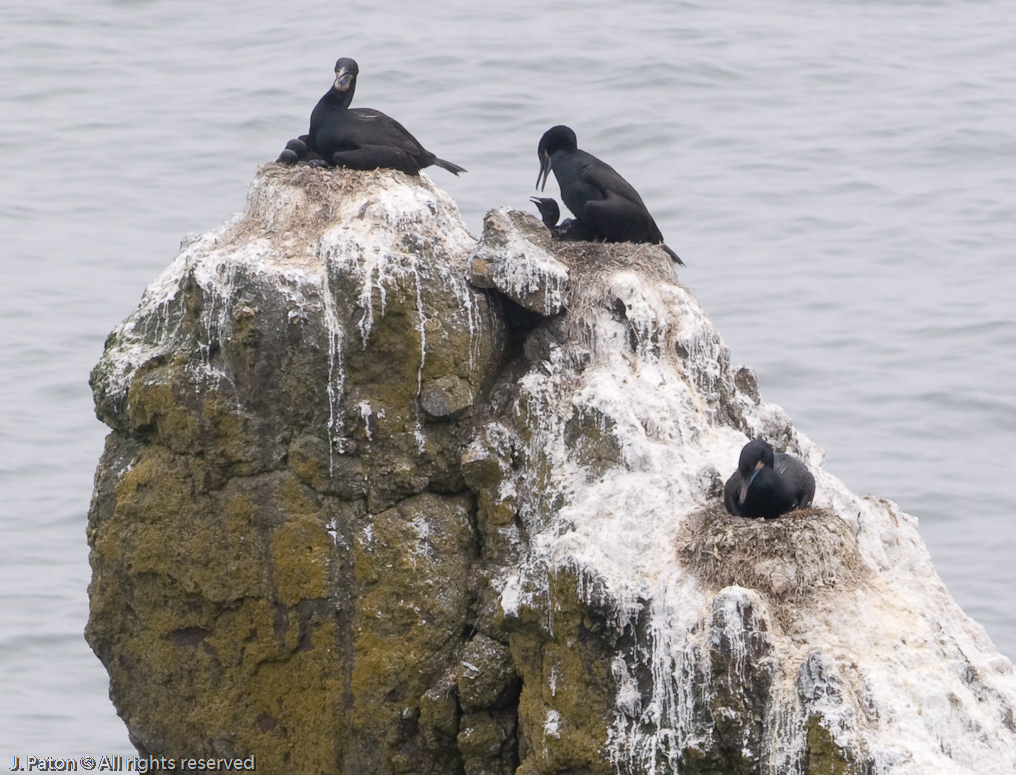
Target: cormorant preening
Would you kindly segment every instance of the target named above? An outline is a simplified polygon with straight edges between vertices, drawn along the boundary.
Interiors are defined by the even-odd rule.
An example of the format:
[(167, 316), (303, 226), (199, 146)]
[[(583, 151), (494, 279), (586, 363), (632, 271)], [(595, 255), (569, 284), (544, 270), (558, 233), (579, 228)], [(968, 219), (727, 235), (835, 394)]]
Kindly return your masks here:
[(584, 239), (612, 242), (632, 242), (658, 244), (680, 265), (684, 262), (664, 243), (663, 236), (636, 190), (611, 167), (595, 157), (577, 148), (577, 140), (574, 131), (567, 126), (559, 125), (548, 130), (541, 139), (538, 148), (540, 167), (537, 184), (542, 190), (550, 171), (554, 171), (561, 190), (562, 199), (589, 236)]
[(772, 519), (795, 509), (807, 507), (811, 504), (815, 490), (815, 479), (799, 458), (783, 453), (775, 453), (770, 445), (762, 439), (755, 439), (744, 446), (740, 455), (738, 468), (727, 481), (724, 488), (724, 506), (730, 514), (743, 517)]
[[(361, 170), (392, 168), (414, 176), (423, 168), (436, 165), (457, 175), (465, 171), (462, 167), (438, 158), (426, 149), (399, 123), (380, 111), (363, 108), (348, 108), (355, 91), (358, 66), (352, 58), (341, 58), (335, 64), (336, 77), (332, 87), (320, 100), (312, 112), (308, 134), (293, 142), (304, 142), (307, 150), (304, 155), (287, 145), (287, 149), (296, 153), (298, 158), (321, 159), (326, 163)], [(290, 163), (291, 156), (284, 151), (279, 162)]]

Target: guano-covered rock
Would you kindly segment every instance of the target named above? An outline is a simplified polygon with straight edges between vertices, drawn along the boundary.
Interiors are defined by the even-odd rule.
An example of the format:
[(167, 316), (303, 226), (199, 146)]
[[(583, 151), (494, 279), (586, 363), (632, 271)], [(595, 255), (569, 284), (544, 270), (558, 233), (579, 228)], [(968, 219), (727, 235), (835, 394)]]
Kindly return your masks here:
[[(692, 294), (673, 276), (670, 258), (655, 246), (552, 243), (537, 219), (512, 210), (491, 211), (479, 241), (467, 234), (454, 203), (423, 175), (267, 166), (257, 174), (244, 212), (212, 232), (191, 239), (110, 339), (92, 378), (98, 416), (112, 428), (98, 471), (88, 530), (93, 575), (87, 638), (111, 675), (111, 696), (140, 752), (159, 756), (257, 756), (258, 772), (486, 775), (642, 774), (1001, 773), (1016, 768), (1016, 677), (983, 631), (958, 608), (935, 573), (914, 520), (888, 501), (857, 497), (821, 468), (822, 452), (760, 395), (754, 373), (731, 367), (729, 352)], [(717, 498), (746, 438), (760, 435), (805, 459), (818, 480), (815, 507), (769, 523), (726, 516)]]

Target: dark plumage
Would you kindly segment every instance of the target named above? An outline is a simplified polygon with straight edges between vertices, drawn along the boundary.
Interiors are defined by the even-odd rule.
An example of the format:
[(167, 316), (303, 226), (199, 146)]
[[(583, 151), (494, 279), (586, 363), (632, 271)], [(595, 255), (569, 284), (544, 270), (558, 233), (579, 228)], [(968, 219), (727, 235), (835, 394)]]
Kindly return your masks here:
[(335, 65), (336, 78), (332, 87), (319, 101), (312, 113), (309, 132), (305, 138), (309, 154), (314, 153), (327, 163), (361, 170), (393, 168), (411, 175), (417, 175), (421, 168), (436, 165), (457, 175), (465, 170), (457, 165), (438, 158), (426, 149), (398, 122), (379, 111), (363, 108), (348, 108), (355, 92), (358, 67), (354, 60), (342, 57)]
[(560, 124), (548, 130), (541, 139), (538, 148), (540, 167), (537, 186), (543, 189), (550, 171), (554, 172), (561, 190), (562, 199), (586, 234), (582, 239), (593, 241), (650, 243), (660, 245), (679, 265), (684, 263), (664, 242), (663, 236), (636, 190), (611, 167), (597, 158), (577, 148), (577, 139), (573, 130)]
[(740, 455), (738, 468), (727, 481), (724, 488), (724, 506), (730, 514), (743, 517), (772, 519), (795, 509), (809, 507), (815, 493), (815, 480), (802, 461), (791, 455), (774, 452), (771, 446), (762, 439), (755, 439), (744, 446)]
[(304, 135), (298, 138), (291, 139), (276, 161), (279, 163), (292, 166), (302, 161), (312, 167), (330, 166), (311, 148), (312, 143), (309, 135)]
[(530, 197), (530, 201), (534, 203), (539, 211), (543, 222), (547, 228), (552, 230), (557, 226), (560, 215), (560, 209), (555, 199), (551, 198)]
[(591, 241), (593, 238), (587, 229), (575, 219), (566, 219), (559, 224), (560, 209), (556, 201), (552, 198), (531, 197), (530, 200), (537, 206), (544, 224), (551, 233), (553, 239), (568, 241)]
[(302, 138), (297, 138), (289, 141), (286, 146), (286, 149), (292, 151), (302, 158), (306, 156), (308, 151), (308, 147), (306, 141)]

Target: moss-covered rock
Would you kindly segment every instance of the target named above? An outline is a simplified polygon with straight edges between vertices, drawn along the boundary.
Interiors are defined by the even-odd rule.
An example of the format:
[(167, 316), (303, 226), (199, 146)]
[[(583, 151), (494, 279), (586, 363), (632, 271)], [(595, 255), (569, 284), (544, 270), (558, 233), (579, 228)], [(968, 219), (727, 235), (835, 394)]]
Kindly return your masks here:
[[(139, 750), (164, 756), (255, 755), (261, 772), (451, 773), (461, 770), (458, 706), (452, 680), (473, 614), (477, 549), (474, 497), (463, 482), (459, 460), (471, 432), (470, 406), (495, 381), (504, 329), (487, 298), (463, 280), (471, 242), (450, 199), (427, 182), (396, 173), (290, 170), (271, 165), (258, 173), (245, 214), (191, 244), (147, 293), (140, 307), (112, 336), (92, 379), (99, 416), (114, 428), (100, 464), (89, 526), (93, 575), (88, 639), (110, 672), (112, 696)], [(444, 411), (435, 410), (433, 385), (444, 390)]]
[[(190, 243), (146, 292), (137, 310), (112, 335), (92, 377), (97, 413), (112, 429), (97, 471), (88, 529), (93, 574), (86, 637), (110, 673), (111, 696), (140, 752), (169, 757), (256, 756), (258, 772), (360, 775), (837, 775), (843, 773), (1003, 772), (1016, 766), (1016, 675), (944, 591), (910, 518), (888, 502), (857, 498), (820, 468), (821, 452), (793, 428), (784, 411), (762, 401), (753, 371), (732, 368), (729, 351), (658, 246), (552, 242), (540, 221), (516, 211), (492, 211), (479, 243), (466, 232), (452, 201), (424, 176), (269, 165), (257, 174), (244, 214)], [(804, 457), (818, 480), (817, 508), (768, 522), (729, 517), (717, 499), (748, 435)]]
[(523, 681), (519, 704), (519, 747), (521, 762), (518, 772), (528, 775), (571, 772), (608, 773), (612, 770), (606, 752), (606, 743), (615, 712), (615, 685), (610, 667), (613, 645), (601, 627), (594, 627), (589, 606), (580, 593), (581, 583), (576, 573), (562, 572), (549, 575), (544, 588), (532, 588), (524, 603), (507, 615), (512, 657)]

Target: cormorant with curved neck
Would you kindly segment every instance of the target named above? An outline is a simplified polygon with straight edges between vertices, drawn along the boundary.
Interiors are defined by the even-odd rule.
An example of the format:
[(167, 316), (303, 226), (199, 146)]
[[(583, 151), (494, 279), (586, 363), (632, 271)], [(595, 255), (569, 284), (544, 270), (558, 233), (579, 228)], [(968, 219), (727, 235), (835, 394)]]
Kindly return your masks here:
[(674, 261), (683, 266), (683, 261), (664, 242), (663, 236), (636, 190), (610, 166), (588, 153), (578, 149), (576, 136), (573, 129), (559, 124), (543, 134), (538, 147), (540, 166), (537, 185), (543, 191), (549, 172), (553, 170), (559, 184), (563, 201), (589, 236), (584, 238), (593, 241), (650, 243), (661, 245)]
[(762, 439), (755, 439), (744, 446), (740, 455), (738, 468), (727, 481), (724, 488), (724, 506), (731, 515), (752, 518), (774, 519), (792, 510), (810, 506), (815, 493), (815, 480), (802, 461), (791, 455), (773, 452), (772, 446)]
[[(335, 64), (335, 80), (332, 87), (319, 101), (312, 113), (308, 135), (302, 137), (307, 149), (302, 158), (298, 149), (291, 149), (298, 159), (319, 157), (325, 163), (360, 170), (391, 168), (416, 176), (422, 168), (436, 165), (457, 175), (466, 169), (438, 158), (426, 149), (398, 122), (380, 111), (364, 108), (348, 108), (355, 92), (358, 66), (352, 58), (340, 58)], [(294, 163), (285, 151), (279, 161), (285, 163)]]

